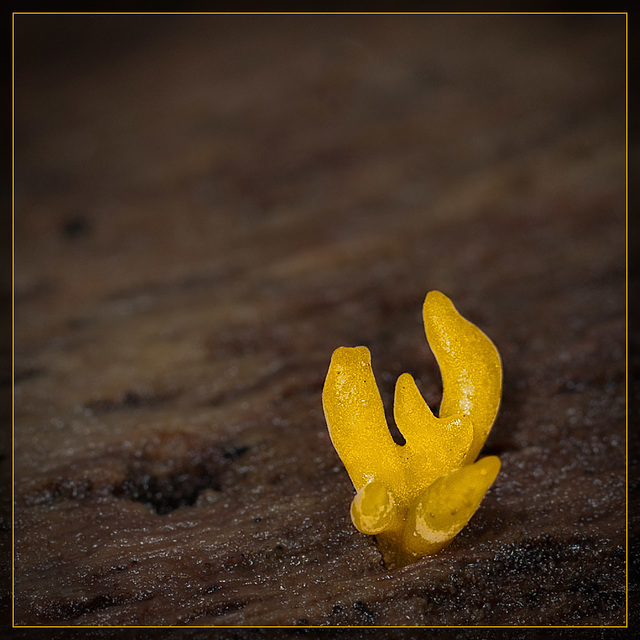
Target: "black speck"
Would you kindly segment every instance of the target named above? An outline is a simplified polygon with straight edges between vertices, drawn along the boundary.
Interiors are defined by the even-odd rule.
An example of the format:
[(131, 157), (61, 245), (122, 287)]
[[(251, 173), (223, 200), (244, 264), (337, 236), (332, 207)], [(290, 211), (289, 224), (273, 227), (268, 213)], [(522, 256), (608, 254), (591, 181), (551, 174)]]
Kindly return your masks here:
[(248, 451), (249, 447), (247, 446), (230, 446), (223, 454), (223, 458), (230, 460), (234, 460), (242, 455)]
[(376, 622), (378, 615), (367, 606), (364, 602), (360, 601), (353, 602), (353, 609), (361, 616), (364, 623), (367, 624), (372, 624)]
[(77, 239), (88, 234), (90, 230), (90, 225), (87, 219), (83, 216), (77, 215), (79, 216), (74, 216), (65, 221), (62, 227), (62, 232), (64, 236), (70, 239)]

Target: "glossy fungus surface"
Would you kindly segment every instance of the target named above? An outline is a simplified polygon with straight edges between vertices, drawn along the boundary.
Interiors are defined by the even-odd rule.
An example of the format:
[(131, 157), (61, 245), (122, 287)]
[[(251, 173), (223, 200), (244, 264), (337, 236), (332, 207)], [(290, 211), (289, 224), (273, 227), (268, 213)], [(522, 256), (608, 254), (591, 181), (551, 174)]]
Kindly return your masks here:
[(399, 377), (395, 388), (394, 419), (406, 442), (403, 446), (395, 443), (387, 425), (382, 402), (372, 370), (370, 351), (365, 347), (340, 347), (333, 354), (323, 393), (323, 406), (332, 441), (344, 464), (357, 492), (351, 506), (353, 524), (364, 534), (376, 535), (387, 566), (401, 566), (442, 549), (461, 531), (476, 510), (500, 470), (500, 460), (492, 455), (475, 462), (497, 415), (501, 394), (502, 370), (498, 350), (483, 332), (459, 314), (449, 299), (437, 290), (427, 296), (422, 310), (427, 339), (442, 371), (443, 393), (439, 416), (435, 416), (421, 395), (412, 376), (406, 373)]

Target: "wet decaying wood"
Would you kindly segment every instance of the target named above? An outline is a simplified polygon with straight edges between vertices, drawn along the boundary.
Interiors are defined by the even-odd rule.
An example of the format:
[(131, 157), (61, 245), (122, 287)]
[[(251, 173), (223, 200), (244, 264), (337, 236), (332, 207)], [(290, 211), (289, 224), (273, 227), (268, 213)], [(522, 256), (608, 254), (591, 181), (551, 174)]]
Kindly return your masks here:
[[(625, 16), (360, 16), (16, 16), (15, 417), (15, 620), (29, 625), (366, 625), (620, 625), (625, 623)], [(484, 451), (502, 457), (503, 470), (468, 527), (444, 551), (401, 569), (387, 570), (373, 539), (357, 532), (348, 518), (353, 487), (327, 435), (320, 392), (332, 352), (338, 346), (368, 345), (389, 418), (395, 379), (406, 370), (414, 375), (429, 405), (438, 408), (440, 375), (424, 339), (420, 305), (430, 289), (441, 290), (494, 340), (502, 355), (505, 375), (502, 409)]]

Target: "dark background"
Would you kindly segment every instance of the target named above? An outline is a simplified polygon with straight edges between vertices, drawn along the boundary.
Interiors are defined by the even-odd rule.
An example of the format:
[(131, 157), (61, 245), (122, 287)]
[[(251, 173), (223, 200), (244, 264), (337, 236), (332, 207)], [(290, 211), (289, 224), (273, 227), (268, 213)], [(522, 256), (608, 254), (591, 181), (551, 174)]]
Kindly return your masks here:
[[(15, 424), (15, 613), (17, 625), (620, 625), (625, 623), (625, 15), (491, 15), (201, 16), (15, 15)], [(499, 454), (503, 470), (468, 527), (443, 552), (400, 570), (386, 570), (373, 539), (359, 534), (348, 520), (352, 486), (328, 438), (319, 397), (331, 354), (337, 346), (367, 345), (390, 419), (394, 380), (405, 370), (413, 374), (430, 406), (438, 409), (440, 376), (424, 339), (420, 312), (425, 293), (440, 289), (498, 345), (504, 364), (503, 406), (483, 453)], [(1, 468), (10, 475), (9, 444)]]

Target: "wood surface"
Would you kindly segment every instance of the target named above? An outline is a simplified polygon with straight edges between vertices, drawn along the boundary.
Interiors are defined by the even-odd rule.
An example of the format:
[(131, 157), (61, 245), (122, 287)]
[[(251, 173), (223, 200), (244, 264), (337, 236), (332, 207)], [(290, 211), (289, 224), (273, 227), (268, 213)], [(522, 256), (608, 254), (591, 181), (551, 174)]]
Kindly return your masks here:
[[(626, 608), (625, 470), (625, 15), (381, 15), (15, 16), (15, 21), (15, 424), (15, 623), (21, 625), (202, 625), (245, 626), (624, 625)], [(389, 418), (395, 379), (410, 371), (428, 403), (437, 410), (441, 389), (438, 369), (425, 341), (420, 308), (429, 290), (441, 290), (495, 342), (502, 356), (505, 376), (501, 410), (483, 453), (500, 455), (503, 470), (467, 528), (444, 551), (401, 569), (387, 570), (373, 538), (359, 534), (348, 519), (353, 487), (327, 435), (320, 394), (333, 349), (366, 344)], [(8, 479), (11, 455), (1, 461)]]

